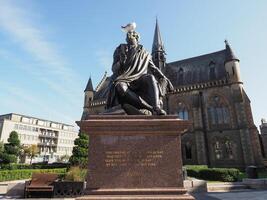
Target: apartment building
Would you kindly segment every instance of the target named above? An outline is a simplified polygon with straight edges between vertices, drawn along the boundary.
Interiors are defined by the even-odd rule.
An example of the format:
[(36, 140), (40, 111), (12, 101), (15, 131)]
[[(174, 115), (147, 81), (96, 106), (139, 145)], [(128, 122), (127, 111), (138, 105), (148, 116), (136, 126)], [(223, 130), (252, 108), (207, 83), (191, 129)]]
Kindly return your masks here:
[[(27, 146), (34, 144), (38, 146), (40, 154), (35, 158), (34, 158), (33, 162), (39, 162), (46, 161), (50, 163), (58, 161), (62, 156), (66, 155), (71, 156), (74, 144), (74, 140), (78, 137), (78, 131), (74, 130), (74, 126), (67, 124), (33, 117), (14, 113), (8, 113), (10, 114), (0, 115), (0, 141), (6, 143), (10, 133), (15, 130), (18, 134), (22, 145)], [(27, 159), (26, 162), (30, 162)]]

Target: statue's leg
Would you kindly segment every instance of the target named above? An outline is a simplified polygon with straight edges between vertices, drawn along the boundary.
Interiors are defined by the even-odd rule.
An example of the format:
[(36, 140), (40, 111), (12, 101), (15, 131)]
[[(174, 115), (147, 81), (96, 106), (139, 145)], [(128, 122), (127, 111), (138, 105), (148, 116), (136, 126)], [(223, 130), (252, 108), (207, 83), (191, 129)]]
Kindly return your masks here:
[(166, 113), (165, 111), (160, 108), (159, 89), (157, 83), (157, 82), (154, 76), (150, 74), (145, 74), (147, 75), (143, 75), (139, 80), (138, 78), (138, 83), (139, 87), (143, 90), (143, 95), (141, 95), (152, 107), (153, 105), (153, 112), (156, 114), (161, 115), (165, 115)]
[(153, 111), (153, 106), (149, 105), (146, 101), (134, 92), (130, 90), (127, 83), (123, 82), (118, 82), (116, 85), (116, 90), (118, 93), (120, 97), (122, 102), (120, 103), (127, 103), (137, 108), (138, 109), (146, 109), (150, 111)]

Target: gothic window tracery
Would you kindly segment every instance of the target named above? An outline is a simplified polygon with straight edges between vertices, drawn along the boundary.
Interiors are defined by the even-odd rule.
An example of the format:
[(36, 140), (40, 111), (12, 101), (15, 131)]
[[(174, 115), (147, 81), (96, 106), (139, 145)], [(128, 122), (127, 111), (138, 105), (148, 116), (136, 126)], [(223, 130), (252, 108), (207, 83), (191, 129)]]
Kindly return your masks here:
[(218, 160), (222, 159), (223, 155), (222, 154), (222, 147), (220, 142), (218, 141), (216, 141), (214, 145), (215, 152), (215, 156), (217, 160)]
[(230, 159), (230, 160), (234, 159), (234, 153), (235, 149), (234, 142), (229, 139), (230, 138), (216, 138), (213, 144), (215, 159), (217, 160), (221, 160)]
[(180, 119), (188, 120), (189, 119), (189, 115), (187, 107), (182, 103), (180, 101), (178, 104), (177, 114)]
[(233, 143), (229, 140), (228, 139), (225, 141), (225, 145), (226, 155), (228, 159), (233, 159), (234, 158), (233, 151)]
[(220, 96), (213, 96), (210, 101), (209, 103), (208, 112), (210, 120), (209, 119), (211, 126), (229, 125), (230, 123), (230, 115), (228, 105), (224, 102)]

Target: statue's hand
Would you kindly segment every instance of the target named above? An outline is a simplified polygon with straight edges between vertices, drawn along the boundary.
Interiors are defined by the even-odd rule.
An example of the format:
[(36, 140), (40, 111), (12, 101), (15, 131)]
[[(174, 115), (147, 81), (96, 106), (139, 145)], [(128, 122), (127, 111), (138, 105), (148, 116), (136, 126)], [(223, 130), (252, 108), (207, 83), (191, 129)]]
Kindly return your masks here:
[(167, 80), (167, 87), (169, 92), (171, 92), (175, 89), (174, 88), (170, 80), (168, 78)]

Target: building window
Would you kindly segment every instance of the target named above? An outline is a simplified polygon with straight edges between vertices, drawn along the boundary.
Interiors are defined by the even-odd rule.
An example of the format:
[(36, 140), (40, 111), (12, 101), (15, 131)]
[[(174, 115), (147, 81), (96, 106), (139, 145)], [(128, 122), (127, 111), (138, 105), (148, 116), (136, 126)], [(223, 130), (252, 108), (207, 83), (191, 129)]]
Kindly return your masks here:
[(224, 102), (222, 102), (221, 98), (218, 96), (214, 96), (212, 99), (208, 108), (208, 113), (210, 120), (210, 124), (213, 126), (222, 125), (226, 125), (230, 124), (230, 115), (228, 107)]
[(178, 105), (177, 114), (179, 118), (184, 120), (188, 120), (189, 118), (188, 110), (184, 104), (180, 102), (179, 104), (178, 102)]
[(222, 150), (222, 146), (220, 142), (218, 141), (216, 141), (214, 145), (215, 153), (215, 157), (218, 161), (219, 160), (223, 158)]
[(216, 79), (216, 77), (215, 64), (212, 60), (209, 65), (209, 79), (212, 80)]
[(231, 141), (227, 139), (225, 142), (225, 147), (226, 157), (229, 159), (233, 159), (234, 158), (233, 151), (233, 145)]
[(183, 68), (180, 68), (178, 72), (178, 85), (182, 85), (184, 82), (184, 72)]

